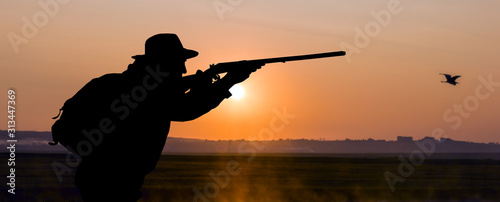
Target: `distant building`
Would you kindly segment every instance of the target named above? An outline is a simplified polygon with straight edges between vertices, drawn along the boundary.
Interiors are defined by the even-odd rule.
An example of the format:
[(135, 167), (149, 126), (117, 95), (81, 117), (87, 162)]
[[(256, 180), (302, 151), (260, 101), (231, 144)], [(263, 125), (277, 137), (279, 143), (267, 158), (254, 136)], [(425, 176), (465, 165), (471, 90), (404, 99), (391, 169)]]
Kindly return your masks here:
[(425, 136), (427, 137), (425, 137), (421, 140), (431, 140), (437, 142), (437, 140), (433, 137)]
[(402, 136), (398, 136), (397, 138), (397, 142), (400, 143), (409, 143), (413, 142), (413, 138), (409, 136), (409, 137)]

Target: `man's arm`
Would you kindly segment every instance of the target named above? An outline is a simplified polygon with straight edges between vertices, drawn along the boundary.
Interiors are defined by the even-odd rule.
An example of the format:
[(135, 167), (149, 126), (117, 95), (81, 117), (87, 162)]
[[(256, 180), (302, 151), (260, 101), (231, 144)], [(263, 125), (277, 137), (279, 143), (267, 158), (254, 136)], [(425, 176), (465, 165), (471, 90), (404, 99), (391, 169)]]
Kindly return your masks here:
[(225, 99), (231, 96), (229, 89), (234, 85), (247, 79), (252, 72), (256, 71), (261, 66), (243, 64), (241, 67), (236, 67), (237, 71), (228, 72), (223, 78), (212, 83), (213, 75), (209, 75), (205, 74), (200, 71), (194, 76), (198, 76), (198, 79), (191, 79), (190, 83), (184, 83), (184, 85), (191, 86), (188, 92), (178, 100), (176, 109), (171, 114), (171, 121), (188, 121), (193, 120), (205, 114), (216, 107)]

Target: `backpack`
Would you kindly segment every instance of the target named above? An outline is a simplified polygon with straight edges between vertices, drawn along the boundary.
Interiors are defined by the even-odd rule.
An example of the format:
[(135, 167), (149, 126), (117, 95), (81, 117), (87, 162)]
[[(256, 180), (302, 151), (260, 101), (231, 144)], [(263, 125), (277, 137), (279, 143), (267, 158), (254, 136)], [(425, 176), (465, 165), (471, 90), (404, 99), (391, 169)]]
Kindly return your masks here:
[(67, 100), (59, 111), (58, 115), (51, 119), (57, 119), (51, 128), (53, 142), (48, 143), (51, 145), (61, 144), (69, 151), (77, 155), (78, 144), (83, 141), (88, 141), (88, 138), (83, 135), (82, 130), (91, 128), (96, 126), (102, 118), (102, 116), (97, 116), (102, 114), (103, 110), (108, 110), (113, 99), (116, 99), (116, 93), (112, 92), (119, 92), (119, 89), (113, 89), (120, 85), (121, 81), (121, 74), (107, 74), (103, 76), (92, 80), (79, 90), (74, 96)]

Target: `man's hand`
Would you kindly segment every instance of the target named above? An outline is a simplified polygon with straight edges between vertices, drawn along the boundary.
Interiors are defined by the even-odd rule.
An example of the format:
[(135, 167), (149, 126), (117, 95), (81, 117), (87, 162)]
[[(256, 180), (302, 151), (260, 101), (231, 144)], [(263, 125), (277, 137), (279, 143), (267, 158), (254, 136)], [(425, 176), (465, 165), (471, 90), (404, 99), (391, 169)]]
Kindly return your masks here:
[(243, 62), (239, 62), (237, 66), (236, 66), (223, 77), (223, 80), (225, 80), (233, 84), (236, 84), (242, 82), (248, 78), (251, 73), (256, 71), (256, 70), (261, 68), (264, 64), (247, 62), (241, 61)]
[(207, 74), (200, 70), (197, 70), (196, 74), (197, 80), (198, 85), (208, 85), (212, 84), (212, 76)]
[(209, 75), (200, 70), (197, 70), (196, 74), (192, 75), (192, 79), (189, 79), (188, 83), (190, 83), (189, 85), (190, 87), (188, 88), (192, 90), (190, 91), (203, 91), (207, 89), (212, 84), (213, 78)]

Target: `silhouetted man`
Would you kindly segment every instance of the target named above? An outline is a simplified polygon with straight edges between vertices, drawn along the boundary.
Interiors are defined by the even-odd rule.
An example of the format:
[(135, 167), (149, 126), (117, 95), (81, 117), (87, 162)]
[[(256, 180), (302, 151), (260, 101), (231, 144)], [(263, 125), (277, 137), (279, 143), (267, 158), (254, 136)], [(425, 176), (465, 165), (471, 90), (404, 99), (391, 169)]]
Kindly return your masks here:
[(96, 118), (94, 122), (97, 129), (86, 129), (85, 134), (94, 145), (88, 155), (83, 156), (76, 173), (75, 182), (85, 201), (137, 201), (141, 196), (140, 188), (143, 184), (145, 176), (154, 169), (159, 159), (166, 140), (171, 121), (187, 121), (195, 119), (215, 108), (225, 99), (231, 96), (228, 89), (235, 84), (243, 81), (260, 66), (242, 65), (219, 80), (211, 82), (215, 75), (208, 75), (200, 70), (194, 75), (182, 77), (186, 70), (185, 63), (187, 59), (197, 56), (198, 52), (184, 48), (175, 34), (159, 34), (149, 38), (146, 42), (144, 55), (132, 56), (135, 60), (122, 74), (107, 74), (101, 77), (94, 79), (84, 87), (90, 91), (94, 90), (101, 93), (87, 95), (92, 97), (92, 101), (86, 105), (93, 106), (85, 111)]

